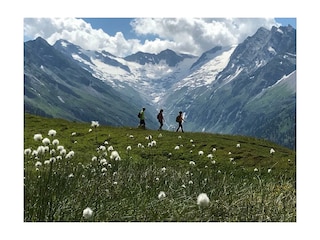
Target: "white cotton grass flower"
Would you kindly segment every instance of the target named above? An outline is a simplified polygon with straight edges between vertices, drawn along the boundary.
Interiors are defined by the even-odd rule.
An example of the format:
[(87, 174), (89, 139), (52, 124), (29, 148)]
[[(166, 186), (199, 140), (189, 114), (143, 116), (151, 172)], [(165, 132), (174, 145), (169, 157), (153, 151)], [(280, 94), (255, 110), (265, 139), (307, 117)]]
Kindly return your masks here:
[(88, 131), (89, 133), (92, 132), (92, 131), (91, 127)]
[(268, 170), (268, 174), (269, 173), (272, 171), (270, 167)]
[(91, 121), (91, 127), (96, 127), (94, 128), (99, 127), (99, 122), (97, 121)]
[(113, 146), (109, 146), (107, 149), (107, 151), (111, 152), (112, 151), (114, 150)]
[(258, 168), (254, 168), (254, 172), (258, 172), (259, 171)]
[(212, 159), (213, 158), (213, 154), (209, 154), (208, 153), (207, 158)]
[(87, 207), (87, 208), (83, 210), (83, 217), (86, 219), (91, 218), (93, 214), (93, 210), (91, 208)]
[(218, 149), (214, 148), (213, 147), (212, 152), (216, 152), (217, 150)]
[(201, 207), (205, 207), (209, 205), (210, 201), (210, 200), (206, 193), (202, 193), (198, 195), (197, 200), (197, 205), (199, 205)]
[(181, 148), (179, 146), (175, 146), (174, 150), (179, 150)]
[(165, 198), (166, 196), (165, 192), (164, 191), (160, 191), (158, 195), (158, 199), (161, 200)]
[(24, 150), (24, 155), (30, 155), (32, 152), (33, 151), (29, 148), (28, 148)]
[(113, 160), (117, 160), (115, 161), (121, 160), (121, 158), (118, 152), (114, 150), (114, 151), (111, 152), (110, 159)]
[(58, 139), (54, 139), (52, 142), (52, 143), (54, 146), (58, 146), (59, 144), (59, 140)]
[(190, 161), (189, 164), (190, 165), (194, 166), (195, 164), (195, 162), (194, 161)]
[(239, 148), (240, 148), (240, 143), (237, 143), (236, 147)]
[(48, 131), (48, 135), (52, 137), (56, 136), (56, 132), (57, 134), (56, 130), (55, 130), (52, 129)]
[(34, 136), (34, 140), (37, 141), (41, 141), (43, 139), (42, 134), (35, 134)]
[(272, 147), (270, 150), (270, 154), (276, 153), (275, 152), (275, 151)]
[(190, 139), (190, 143), (193, 143), (193, 139)]
[(133, 150), (132, 149), (132, 147), (131, 146), (127, 146), (126, 150), (129, 151)]
[(71, 134), (72, 136), (76, 136), (77, 133), (76, 132), (72, 132)]
[(166, 168), (164, 167), (162, 167), (161, 170), (161, 172), (164, 172), (162, 173), (166, 172)]
[(198, 151), (198, 155), (202, 156), (204, 153), (203, 151)]
[(46, 138), (45, 137), (42, 141), (43, 144), (46, 145), (50, 145), (50, 139)]
[(67, 159), (74, 157), (74, 151), (71, 150), (71, 152), (70, 150), (66, 156)]
[(35, 164), (35, 167), (38, 168), (42, 166), (42, 163), (39, 161), (38, 160)]
[(36, 149), (37, 153), (38, 154), (44, 154), (45, 152), (45, 147), (43, 146), (38, 146), (37, 151)]

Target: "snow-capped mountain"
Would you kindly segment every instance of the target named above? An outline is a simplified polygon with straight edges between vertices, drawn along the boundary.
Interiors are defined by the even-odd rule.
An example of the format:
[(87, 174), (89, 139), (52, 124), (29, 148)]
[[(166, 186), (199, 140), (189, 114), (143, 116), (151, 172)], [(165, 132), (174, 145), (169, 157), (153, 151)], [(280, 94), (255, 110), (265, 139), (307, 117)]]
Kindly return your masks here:
[[(143, 106), (147, 107), (148, 117), (151, 129), (157, 127), (155, 115), (160, 108), (164, 109), (166, 127), (171, 130), (176, 127), (175, 116), (179, 111), (183, 111), (185, 115), (185, 130), (190, 131), (203, 131), (223, 133), (249, 135), (268, 139), (289, 147), (294, 148), (295, 144), (295, 104), (296, 90), (295, 86), (296, 78), (296, 30), (289, 26), (269, 29), (260, 28), (253, 36), (249, 36), (245, 41), (237, 46), (222, 47), (218, 46), (206, 51), (200, 56), (194, 56), (175, 52), (168, 49), (156, 54), (139, 52), (124, 58), (115, 56), (105, 51), (89, 51), (64, 40), (59, 40), (52, 46), (43, 44), (42, 48), (48, 48), (45, 59), (41, 52), (36, 50), (40, 42), (44, 43), (44, 39), (39, 39), (25, 43), (25, 99), (26, 109), (32, 109), (55, 116), (54, 111), (50, 111), (50, 99), (46, 101), (47, 106), (36, 104), (30, 93), (43, 95), (40, 89), (35, 87), (42, 84), (46, 85), (43, 74), (48, 74), (58, 83), (72, 85), (73, 92), (77, 92), (79, 88), (72, 81), (89, 82), (87, 88), (79, 87), (88, 94), (92, 93), (91, 83), (99, 82), (99, 87), (94, 90), (107, 88), (106, 93), (111, 93), (119, 96), (117, 100), (108, 99), (114, 109), (112, 115), (121, 115), (122, 125), (136, 125), (136, 112)], [(66, 71), (68, 63), (81, 69), (75, 72)], [(99, 106), (103, 112), (109, 112), (111, 107)], [(72, 119), (86, 120), (91, 117), (76, 116)], [(97, 102), (101, 101), (103, 94), (91, 100)], [(124, 102), (123, 108), (117, 106), (120, 99)], [(49, 64), (52, 59), (60, 63), (55, 65)], [(124, 112), (130, 112), (130, 117), (123, 117)], [(75, 99), (73, 105), (82, 104)], [(46, 69), (46, 73), (42, 70), (40, 66)], [(65, 118), (72, 118), (66, 114)], [(59, 60), (55, 59), (59, 55)]]

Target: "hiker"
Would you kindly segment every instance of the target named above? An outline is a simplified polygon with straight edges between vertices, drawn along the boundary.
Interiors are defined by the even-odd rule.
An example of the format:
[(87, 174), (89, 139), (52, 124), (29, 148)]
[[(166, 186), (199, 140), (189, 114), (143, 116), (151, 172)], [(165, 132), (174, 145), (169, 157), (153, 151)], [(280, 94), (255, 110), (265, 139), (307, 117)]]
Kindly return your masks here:
[(180, 128), (181, 128), (181, 131), (184, 132), (183, 129), (182, 123), (184, 119), (183, 120), (182, 111), (180, 111), (178, 116), (176, 118), (176, 122), (178, 122), (178, 125), (179, 123), (177, 130), (176, 131), (177, 133)]
[(157, 116), (157, 118), (160, 124), (160, 126), (158, 130), (162, 130), (164, 120), (163, 113), (163, 109), (161, 109)]
[(140, 120), (140, 123), (138, 127), (140, 127), (144, 129), (146, 128), (145, 125), (145, 108), (141, 108), (143, 109), (139, 112), (138, 116)]

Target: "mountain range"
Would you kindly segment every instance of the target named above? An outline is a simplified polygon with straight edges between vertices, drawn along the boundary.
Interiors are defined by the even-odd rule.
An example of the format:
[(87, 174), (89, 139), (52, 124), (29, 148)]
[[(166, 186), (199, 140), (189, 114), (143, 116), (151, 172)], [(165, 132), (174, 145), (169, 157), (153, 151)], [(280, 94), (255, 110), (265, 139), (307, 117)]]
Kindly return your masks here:
[(269, 29), (259, 28), (255, 34), (246, 38), (242, 43), (234, 46), (216, 46), (199, 56), (175, 52), (168, 49), (157, 54), (140, 52), (124, 57), (119, 57), (105, 51), (96, 51), (88, 50), (62, 39), (51, 46), (41, 37), (24, 43), (24, 103), (26, 112), (51, 117), (90, 122), (96, 120), (103, 124), (118, 126), (137, 126), (138, 122), (137, 113), (142, 107), (146, 107), (146, 117), (147, 127), (156, 129), (158, 125), (156, 115), (160, 108), (164, 109), (165, 129), (172, 130), (176, 128), (175, 118), (179, 111), (183, 111), (185, 120), (184, 125), (185, 131), (199, 131), (238, 135), (246, 135), (269, 140), (290, 148), (295, 149), (296, 129), (296, 30), (290, 26)]

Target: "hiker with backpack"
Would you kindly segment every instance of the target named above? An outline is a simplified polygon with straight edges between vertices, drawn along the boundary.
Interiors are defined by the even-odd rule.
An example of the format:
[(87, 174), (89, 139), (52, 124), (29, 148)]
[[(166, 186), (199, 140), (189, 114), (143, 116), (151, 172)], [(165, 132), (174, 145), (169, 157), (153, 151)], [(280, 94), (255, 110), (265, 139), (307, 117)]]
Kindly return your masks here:
[(145, 113), (145, 108), (141, 108), (143, 109), (138, 113), (138, 117), (140, 120), (139, 126), (137, 127), (140, 127), (144, 129), (146, 129), (145, 124), (145, 115), (144, 111)]
[(162, 130), (162, 128), (164, 120), (163, 113), (163, 109), (161, 109), (157, 116), (157, 118), (160, 124), (160, 126), (158, 130)]
[(182, 111), (180, 111), (178, 116), (176, 118), (176, 122), (178, 122), (178, 125), (179, 123), (177, 130), (176, 131), (177, 133), (179, 129), (181, 129), (182, 133), (183, 131), (184, 133), (182, 123), (184, 119), (183, 120)]

